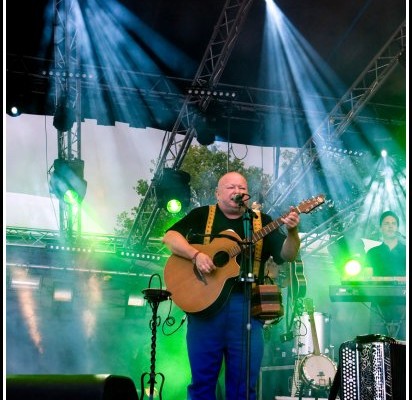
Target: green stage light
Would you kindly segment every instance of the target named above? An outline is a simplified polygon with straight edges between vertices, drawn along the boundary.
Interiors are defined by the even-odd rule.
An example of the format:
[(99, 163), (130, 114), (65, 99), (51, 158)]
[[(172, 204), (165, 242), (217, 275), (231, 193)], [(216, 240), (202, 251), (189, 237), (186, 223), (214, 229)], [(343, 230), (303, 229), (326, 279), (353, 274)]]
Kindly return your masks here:
[(363, 241), (360, 238), (347, 236), (341, 238), (327, 247), (336, 267), (340, 273), (342, 278), (348, 279), (363, 276), (364, 263), (365, 253)]
[(176, 199), (172, 199), (167, 202), (166, 207), (167, 211), (172, 214), (180, 212), (182, 209), (182, 203), (180, 200)]
[(179, 170), (174, 170), (170, 168), (165, 168), (160, 179), (157, 183), (155, 188), (157, 201), (157, 205), (170, 213), (175, 214), (185, 210), (189, 207), (190, 203), (191, 194), (189, 182), (190, 182), (190, 176), (187, 172)]
[(84, 172), (84, 160), (68, 160), (56, 159), (53, 164), (54, 170), (51, 175), (50, 182), (50, 187), (51, 193), (55, 194), (58, 198), (68, 204), (77, 205), (81, 203), (86, 193), (87, 183), (83, 178)]
[(346, 262), (343, 269), (345, 275), (353, 277), (359, 275), (362, 269), (362, 265), (360, 261), (356, 259), (351, 259)]
[(77, 194), (74, 190), (68, 189), (64, 194), (63, 199), (65, 202), (73, 205), (78, 204), (81, 202), (81, 199), (78, 193)]

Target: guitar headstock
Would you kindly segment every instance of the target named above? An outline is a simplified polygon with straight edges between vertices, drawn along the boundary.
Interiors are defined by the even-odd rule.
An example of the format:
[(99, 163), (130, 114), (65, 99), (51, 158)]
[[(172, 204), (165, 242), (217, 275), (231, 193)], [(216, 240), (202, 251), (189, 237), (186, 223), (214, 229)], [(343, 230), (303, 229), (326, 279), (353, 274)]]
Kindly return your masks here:
[(322, 194), (318, 194), (320, 195), (315, 196), (310, 199), (305, 200), (300, 203), (296, 208), (298, 212), (303, 213), (309, 213), (317, 207), (325, 202), (325, 196)]

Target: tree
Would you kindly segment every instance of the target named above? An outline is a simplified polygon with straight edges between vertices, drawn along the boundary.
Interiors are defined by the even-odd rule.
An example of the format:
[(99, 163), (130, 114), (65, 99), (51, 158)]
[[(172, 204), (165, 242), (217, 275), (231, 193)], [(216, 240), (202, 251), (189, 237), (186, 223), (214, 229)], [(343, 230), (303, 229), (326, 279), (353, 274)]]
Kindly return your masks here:
[[(262, 194), (268, 190), (270, 182), (270, 176), (263, 173), (262, 169), (254, 166), (245, 166), (243, 161), (235, 157), (217, 149), (214, 145), (209, 148), (205, 146), (191, 146), (184, 158), (181, 169), (189, 173), (191, 177), (190, 183), (191, 189), (191, 202), (190, 209), (198, 206), (216, 203), (215, 191), (219, 178), (228, 171), (236, 171), (242, 174), (247, 178), (249, 185), (250, 201), (262, 202)], [(138, 208), (134, 207), (129, 214), (125, 211), (118, 215), (115, 231), (117, 235), (127, 236), (130, 231), (134, 221)], [(161, 209), (158, 219), (151, 232), (153, 237), (163, 236), (164, 232), (165, 226), (169, 226), (176, 220), (182, 217), (183, 213), (172, 215)], [(147, 181), (140, 179), (134, 189), (139, 196), (143, 197), (146, 193), (149, 187), (149, 183)]]

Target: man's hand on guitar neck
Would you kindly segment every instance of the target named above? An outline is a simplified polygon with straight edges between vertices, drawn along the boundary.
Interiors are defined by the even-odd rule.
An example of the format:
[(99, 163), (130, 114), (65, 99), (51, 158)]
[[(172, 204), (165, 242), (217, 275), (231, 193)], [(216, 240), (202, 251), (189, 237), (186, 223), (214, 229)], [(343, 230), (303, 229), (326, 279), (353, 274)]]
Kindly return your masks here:
[(294, 207), (290, 207), (290, 213), (282, 217), (281, 218), (282, 223), (285, 225), (288, 231), (293, 230), (297, 228), (300, 221), (300, 218), (298, 213), (296, 212)]
[(281, 253), (282, 258), (286, 261), (294, 261), (298, 253), (300, 246), (300, 238), (298, 232), (298, 225), (300, 221), (299, 214), (295, 211), (294, 207), (290, 207), (290, 213), (280, 218), (283, 224), (285, 224), (287, 231), (287, 235), (286, 239), (283, 244), (282, 248)]

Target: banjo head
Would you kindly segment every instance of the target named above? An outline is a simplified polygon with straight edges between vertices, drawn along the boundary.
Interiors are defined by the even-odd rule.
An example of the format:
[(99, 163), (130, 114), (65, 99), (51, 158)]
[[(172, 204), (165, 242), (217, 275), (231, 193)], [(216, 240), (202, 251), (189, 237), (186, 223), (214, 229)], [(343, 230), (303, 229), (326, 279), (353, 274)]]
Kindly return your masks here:
[(301, 375), (304, 382), (308, 385), (315, 388), (320, 389), (330, 388), (334, 379), (337, 369), (336, 364), (330, 359), (326, 356), (322, 354), (318, 355), (311, 354), (306, 356), (302, 359), (301, 366)]

